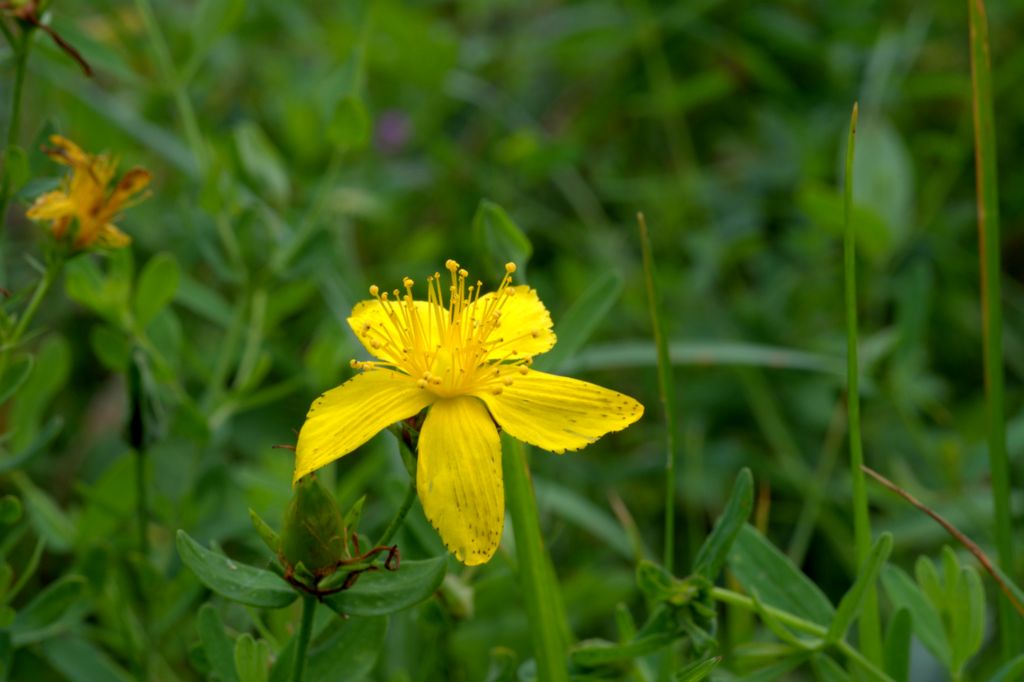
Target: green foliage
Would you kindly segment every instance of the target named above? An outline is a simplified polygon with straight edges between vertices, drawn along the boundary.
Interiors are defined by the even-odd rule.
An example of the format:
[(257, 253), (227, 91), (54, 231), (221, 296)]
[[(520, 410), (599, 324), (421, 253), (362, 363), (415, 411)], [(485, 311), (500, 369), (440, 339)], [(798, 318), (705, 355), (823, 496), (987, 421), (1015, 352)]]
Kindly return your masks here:
[[(851, 482), (845, 448), (842, 153), (850, 105), (861, 102), (850, 216), (858, 261), (860, 425), (865, 461), (933, 507), (993, 555), (1007, 554), (1005, 531), (1024, 435), (1024, 300), (1015, 223), (993, 238), (995, 212), (1024, 213), (1017, 122), (1024, 114), (1015, 86), (1020, 11), (1009, 3), (988, 3), (990, 36), (976, 31), (984, 4), (769, 2), (742, 10), (723, 2), (280, 3), (239, 0), (71, 0), (47, 5), (42, 19), (92, 66), (93, 80), (50, 37), (0, 10), (0, 145), (0, 679), (291, 682), (302, 620), (296, 600), (325, 589), (308, 633), (306, 680), (723, 680), (912, 680), (939, 664), (954, 680), (1012, 680), (1024, 671), (1017, 649), (999, 650), (1013, 604), (968, 555), (941, 548), (947, 533), (903, 501), (869, 486), (874, 546), (864, 562), (854, 552)], [(403, 462), (387, 434), (320, 472), (340, 539), (319, 558), (282, 545), (296, 436), (312, 398), (350, 378), (349, 359), (367, 359), (345, 320), (372, 282), (389, 291), (406, 274), (420, 283), (451, 256), (490, 287), (510, 260), (551, 311), (559, 341), (533, 368), (576, 376), (640, 398), (645, 419), (574, 454), (523, 453), (506, 485), (509, 526), (493, 562), (470, 570), (449, 559), (409, 490), (415, 452)], [(111, 218), (133, 241), (129, 248), (72, 253), (56, 247), (47, 222), (24, 217), (37, 196), (62, 187), (67, 170), (40, 151), (55, 132), (153, 174), (147, 197)], [(666, 344), (659, 368), (634, 221), (639, 210), (650, 220), (656, 311)], [(877, 656), (850, 633), (878, 581), (884, 638)], [(658, 410), (658, 373), (673, 392), (679, 468), (666, 474), (665, 420)], [(984, 272), (980, 272), (973, 163), (978, 159), (988, 222)], [(989, 384), (1005, 372), (1005, 395), (988, 411), (979, 356), (987, 342)], [(980, 107), (973, 105), (968, 47), (989, 54), (996, 79), (976, 67)], [(997, 458), (1005, 411), (1008, 476), (984, 464), (990, 442)], [(1011, 562), (995, 570), (1019, 603), (1021, 578)], [(965, 111), (983, 117), (979, 155)], [(133, 414), (147, 426), (141, 449), (129, 431)], [(989, 277), (987, 313), (977, 299), (981, 275)], [(1003, 314), (1001, 333), (982, 333), (995, 312)]]
[(222, 555), (204, 548), (183, 531), (179, 531), (177, 537), (178, 552), (184, 562), (208, 588), (229, 599), (252, 606), (263, 608), (281, 608), (293, 602), (297, 595), (280, 577), (269, 571), (234, 561)]

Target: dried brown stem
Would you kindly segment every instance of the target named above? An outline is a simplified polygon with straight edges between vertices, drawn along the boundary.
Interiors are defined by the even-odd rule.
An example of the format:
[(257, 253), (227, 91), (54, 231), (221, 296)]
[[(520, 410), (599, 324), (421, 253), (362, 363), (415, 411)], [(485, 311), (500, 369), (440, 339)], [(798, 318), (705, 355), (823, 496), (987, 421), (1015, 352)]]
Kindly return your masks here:
[(980, 547), (945, 518), (918, 500), (910, 493), (869, 467), (862, 465), (862, 470), (880, 484), (901, 497), (915, 507), (929, 516), (941, 526), (973, 555), (991, 576), (1020, 615), (1024, 617), (1024, 607)]

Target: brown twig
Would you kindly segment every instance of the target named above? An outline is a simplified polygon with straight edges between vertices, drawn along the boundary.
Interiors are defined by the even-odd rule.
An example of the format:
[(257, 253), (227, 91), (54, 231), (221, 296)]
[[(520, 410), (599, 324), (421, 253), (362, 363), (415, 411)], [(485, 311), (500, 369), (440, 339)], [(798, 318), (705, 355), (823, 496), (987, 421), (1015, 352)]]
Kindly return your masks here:
[(92, 68), (79, 51), (67, 41), (55, 30), (41, 21), (38, 12), (39, 8), (37, 0), (31, 0), (19, 6), (11, 2), (0, 2), (0, 9), (16, 19), (26, 23), (47, 33), (58, 47), (74, 60), (88, 77), (92, 77), (93, 73)]
[(1024, 607), (980, 547), (951, 523), (935, 511), (931, 509), (918, 500), (914, 496), (871, 468), (862, 465), (861, 469), (884, 487), (897, 494), (930, 517), (946, 530), (949, 534), (966, 548), (979, 562), (998, 584), (1002, 591), (1020, 615), (1024, 617)]

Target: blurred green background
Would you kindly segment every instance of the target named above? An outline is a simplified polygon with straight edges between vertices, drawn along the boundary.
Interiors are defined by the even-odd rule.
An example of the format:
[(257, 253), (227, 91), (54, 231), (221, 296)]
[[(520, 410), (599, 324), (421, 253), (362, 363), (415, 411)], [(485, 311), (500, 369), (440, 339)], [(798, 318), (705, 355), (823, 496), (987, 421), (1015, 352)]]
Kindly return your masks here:
[[(5, 414), (23, 446), (56, 414), (65, 421), (54, 446), (27, 469), (33, 488), (20, 487), (34, 528), (15, 547), (27, 556), (37, 535), (47, 544), (31, 593), (74, 567), (93, 588), (70, 632), (127, 667), (145, 647), (154, 652), (153, 679), (196, 679), (194, 613), (207, 595), (173, 552), (177, 527), (256, 562), (264, 554), (249, 525), (248, 506), (278, 524), (290, 491), (291, 445), (312, 398), (350, 376), (349, 359), (362, 354), (344, 319), (372, 282), (391, 288), (406, 274), (420, 281), (451, 256), (489, 285), (498, 282), (502, 254), (520, 255), (521, 272), (559, 321), (586, 294), (596, 302), (587, 344), (559, 355), (558, 369), (637, 396), (648, 408), (642, 422), (577, 454), (532, 456), (543, 526), (577, 637), (614, 637), (614, 605), (642, 608), (633, 578), (635, 555), (661, 555), (665, 440), (634, 214), (644, 211), (652, 232), (664, 320), (675, 360), (680, 448), (678, 565), (687, 566), (741, 466), (752, 467), (759, 486), (758, 523), (836, 601), (855, 572), (845, 447), (840, 167), (851, 105), (860, 102), (855, 194), (859, 245), (866, 460), (989, 546), (968, 41), (964, 3), (779, 1), (396, 2), (158, 1), (67, 1), (53, 4), (47, 19), (95, 68), (92, 80), (42, 35), (30, 55), (21, 143), (29, 152), (31, 175), (12, 206), (3, 261), (5, 287), (27, 288), (45, 231), (22, 218), (25, 208), (60, 172), (37, 148), (53, 131), (153, 172), (152, 196), (118, 222), (135, 240), (130, 252), (77, 258), (42, 310), (31, 393)], [(473, 571), (452, 564), (445, 599), (393, 619), (374, 680), (483, 680), (497, 646), (528, 656), (528, 636), (507, 541), (491, 564)], [(990, 4), (1003, 214), (1009, 441), (1018, 481), (1024, 436), (1019, 385), (1024, 375), (1024, 312), (1021, 139), (1024, 7), (994, 0)], [(122, 372), (140, 338), (153, 365), (155, 439), (150, 451), (153, 557), (148, 585), (128, 581), (134, 518)], [(367, 493), (366, 528), (381, 528), (399, 504), (407, 477), (387, 433), (330, 469), (343, 508)], [(126, 329), (120, 316), (132, 277), (158, 254), (169, 254), (181, 272), (173, 301), (141, 329)], [(945, 543), (941, 528), (874, 486), (875, 528), (894, 531), (898, 564)], [(61, 651), (26, 648), (12, 679), (63, 679)], [(398, 538), (406, 558), (441, 553), (440, 542), (418, 509)], [(502, 215), (501, 206), (530, 242), (493, 245), (486, 236)], [(237, 631), (252, 630), (254, 615), (223, 602), (224, 618)], [(136, 593), (147, 595), (153, 631), (141, 635)], [(14, 69), (7, 52), (0, 96), (8, 102)], [(276, 614), (265, 627), (283, 634), (287, 614)]]

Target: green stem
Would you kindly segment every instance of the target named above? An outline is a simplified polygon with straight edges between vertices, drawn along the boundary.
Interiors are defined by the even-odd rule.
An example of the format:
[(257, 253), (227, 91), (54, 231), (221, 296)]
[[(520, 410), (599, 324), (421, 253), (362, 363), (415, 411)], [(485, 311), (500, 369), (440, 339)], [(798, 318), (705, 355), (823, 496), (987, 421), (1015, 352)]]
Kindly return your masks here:
[[(780, 609), (762, 604), (759, 606), (777, 621), (790, 627), (794, 630), (820, 638), (826, 637), (828, 633), (827, 628)], [(871, 677), (879, 682), (894, 682), (892, 678), (844, 640), (839, 640), (832, 645), (848, 659)], [(711, 592), (712, 597), (717, 601), (752, 612), (756, 613), (759, 607), (752, 598), (724, 588), (714, 587)]]
[(311, 637), (317, 600), (313, 595), (304, 595), (302, 599), (302, 610), (300, 628), (297, 634), (297, 641), (291, 682), (302, 682), (305, 672), (308, 649)]
[(535, 498), (523, 444), (503, 434), (503, 466), (507, 500), (515, 537), (520, 584), (523, 592), (536, 662), (538, 679), (548, 682), (568, 682), (567, 657), (568, 627), (552, 564), (542, 542)]
[[(997, 160), (987, 19), (984, 0), (968, 0), (971, 52), (972, 98), (975, 139), (977, 202), (984, 345), (984, 371), (988, 413), (988, 444), (994, 513), (994, 533), (999, 565), (1009, 576), (1015, 573), (1010, 497), (1011, 491), (1010, 471), (1006, 447), (1003, 378), (1002, 321), (1000, 284), (1001, 269), (999, 211), (997, 177)], [(1020, 624), (1008, 603), (1000, 601), (999, 620), (1004, 658), (1008, 660), (1020, 650), (1021, 635)]]
[[(852, 217), (853, 168), (858, 107), (855, 102), (852, 112), (847, 143), (844, 185), (844, 260), (847, 345), (847, 413), (856, 554), (858, 565), (863, 565), (871, 551), (871, 528), (865, 478), (862, 467), (864, 461), (861, 435), (859, 381), (856, 267), (856, 232)], [(876, 663), (882, 661), (882, 639), (876, 589), (873, 585), (865, 591), (859, 623), (860, 644), (868, 658)]]
[(16, 345), (27, 330), (29, 324), (35, 316), (42, 301), (57, 278), (64, 264), (64, 259), (60, 255), (50, 258), (46, 270), (37, 285), (11, 336), (6, 342), (9, 347)]
[(20, 42), (15, 45), (14, 41), (11, 46), (16, 48), (15, 78), (12, 93), (9, 122), (5, 138), (3, 180), (0, 184), (0, 229), (6, 225), (6, 214), (10, 198), (11, 187), (6, 167), (7, 155), (17, 142), (20, 125), (20, 116), (23, 97), (23, 89), (34, 28), (30, 26), (25, 28)]
[(674, 383), (672, 379), (672, 366), (661, 319), (658, 309), (658, 293), (654, 276), (654, 263), (647, 224), (641, 212), (637, 217), (639, 229), (648, 306), (657, 353), (659, 396), (665, 417), (666, 439), (664, 532), (664, 566), (669, 572), (673, 572), (674, 564), (675, 514), (677, 453), (675, 419), (675, 404)]
[(415, 478), (411, 478), (409, 483), (402, 504), (376, 544), (376, 546), (380, 546), (387, 545), (397, 532), (403, 523), (417, 496), (416, 483)]
[(175, 66), (165, 39), (159, 27), (150, 0), (136, 0), (136, 5), (150, 40), (162, 78), (170, 87), (188, 141), (200, 171), (200, 176), (204, 175), (206, 168), (206, 152), (197, 118), (182, 79)]

